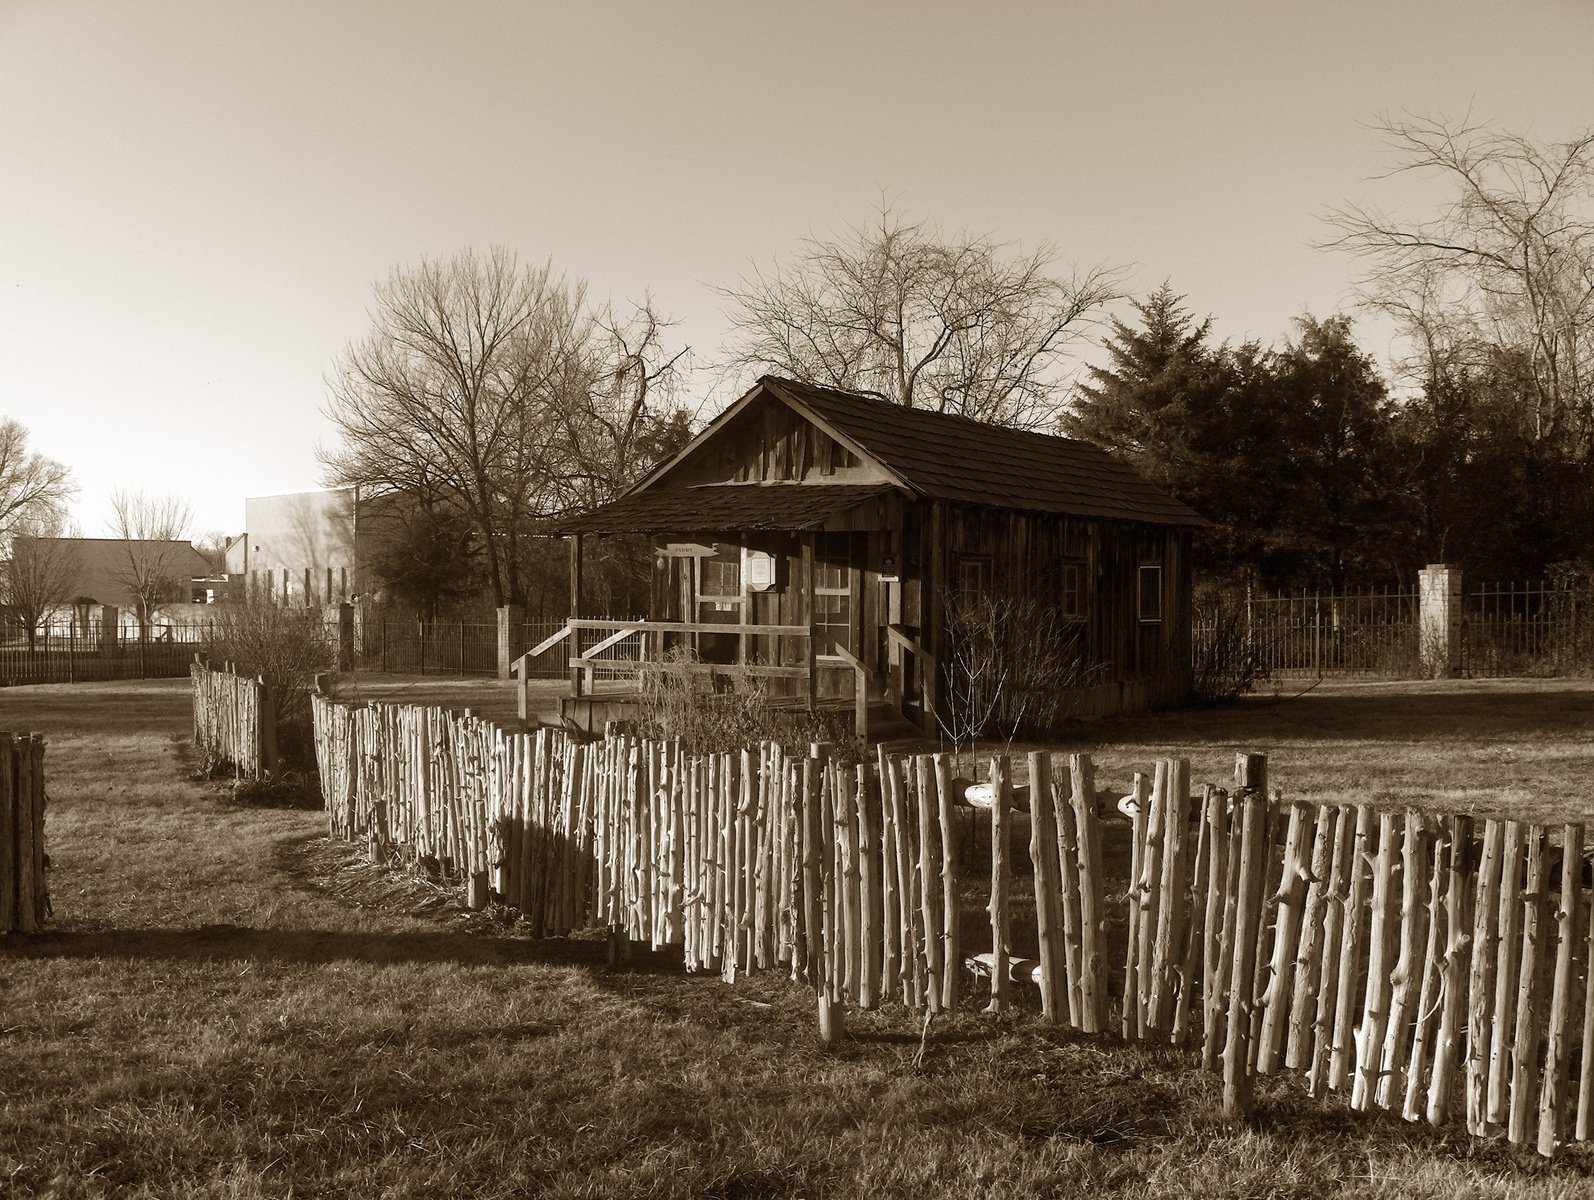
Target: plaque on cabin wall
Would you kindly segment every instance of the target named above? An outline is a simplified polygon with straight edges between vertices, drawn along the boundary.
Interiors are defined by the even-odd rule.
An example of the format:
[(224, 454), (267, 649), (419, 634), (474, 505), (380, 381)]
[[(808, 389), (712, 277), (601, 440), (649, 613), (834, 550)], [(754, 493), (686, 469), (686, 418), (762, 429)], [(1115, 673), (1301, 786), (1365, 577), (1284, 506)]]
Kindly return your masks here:
[(774, 588), (776, 583), (776, 565), (774, 557), (766, 551), (747, 549), (743, 550), (743, 569), (745, 582), (749, 590), (758, 591), (768, 591)]
[(888, 554), (882, 558), (880, 573), (880, 583), (898, 583), (899, 579), (896, 556)]

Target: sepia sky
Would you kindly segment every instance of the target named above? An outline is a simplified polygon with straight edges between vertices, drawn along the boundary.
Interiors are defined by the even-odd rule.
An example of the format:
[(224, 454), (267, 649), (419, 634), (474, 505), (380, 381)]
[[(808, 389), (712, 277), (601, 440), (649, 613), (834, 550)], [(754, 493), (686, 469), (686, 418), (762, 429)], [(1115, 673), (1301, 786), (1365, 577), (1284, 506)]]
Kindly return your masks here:
[[(1066, 260), (1133, 265), (1132, 286), (1143, 293), (1168, 276), (1223, 337), (1279, 339), (1303, 310), (1326, 316), (1348, 302), (1354, 262), (1313, 248), (1326, 207), (1360, 199), (1421, 205), (1423, 195), (1373, 179), (1388, 164), (1367, 122), (1384, 109), (1487, 118), (1557, 141), (1594, 123), (1594, 7), (1585, 3), (793, 3), (499, 3), (0, 0), (0, 413), (23, 421), (38, 448), (75, 469), (83, 532), (102, 533), (114, 487), (177, 493), (192, 501), (195, 532), (242, 529), (243, 497), (317, 487), (326, 371), (339, 347), (365, 330), (372, 283), (398, 264), (498, 242), (588, 281), (595, 296), (653, 297), (700, 359), (712, 360), (725, 328), (714, 286), (892, 203), (906, 215), (1028, 246), (1051, 241)], [(1388, 331), (1367, 323), (1363, 345), (1387, 354)]]

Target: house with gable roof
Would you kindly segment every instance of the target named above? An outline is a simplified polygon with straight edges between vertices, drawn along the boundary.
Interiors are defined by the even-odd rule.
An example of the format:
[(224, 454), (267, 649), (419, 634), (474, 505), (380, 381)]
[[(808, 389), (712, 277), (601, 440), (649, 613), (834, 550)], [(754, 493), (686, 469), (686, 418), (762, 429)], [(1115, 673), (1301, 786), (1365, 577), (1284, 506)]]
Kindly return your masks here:
[[(558, 638), (568, 650), (572, 689), (562, 708), (568, 721), (589, 729), (625, 712), (644, 663), (674, 653), (708, 674), (734, 669), (762, 679), (772, 698), (813, 705), (851, 703), (860, 716), (884, 706), (931, 734), (944, 723), (957, 668), (956, 617), (987, 596), (1011, 598), (1067, 632), (1079, 664), (1066, 714), (1100, 716), (1182, 703), (1191, 688), (1191, 534), (1205, 519), (1104, 451), (1077, 439), (1006, 428), (766, 375), (684, 448), (611, 503), (561, 523), (571, 545), (572, 619)], [(583, 612), (581, 561), (586, 538), (645, 533), (653, 546), (652, 607), (647, 621), (598, 619)]]

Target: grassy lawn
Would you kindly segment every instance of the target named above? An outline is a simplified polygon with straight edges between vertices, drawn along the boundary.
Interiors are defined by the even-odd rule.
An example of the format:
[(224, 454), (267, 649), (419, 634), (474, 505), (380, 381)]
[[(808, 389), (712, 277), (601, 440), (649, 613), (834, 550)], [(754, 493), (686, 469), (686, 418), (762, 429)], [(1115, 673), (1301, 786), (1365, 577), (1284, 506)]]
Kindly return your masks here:
[[(532, 942), (419, 881), (388, 878), (324, 839), (319, 813), (245, 806), (189, 775), (187, 681), (0, 689), (0, 727), (45, 731), (54, 914), (48, 935), (0, 942), (0, 1196), (991, 1196), (1586, 1196), (1593, 1155), (1579, 1147), (1552, 1166), (1528, 1152), (1311, 1100), (1293, 1077), (1261, 1081), (1257, 1122), (1237, 1131), (1218, 1119), (1219, 1085), (1181, 1054), (1059, 1034), (1028, 1013), (998, 1020), (968, 1010), (936, 1023), (921, 1061), (918, 1028), (900, 1008), (849, 1017), (854, 1037), (834, 1053), (818, 1048), (810, 999), (772, 974), (728, 985), (685, 975), (664, 956), (609, 972), (596, 941)], [(1269, 751), (1274, 782), (1290, 795), (1374, 799), (1553, 820), (1594, 815), (1594, 684), (1551, 682), (1323, 686), (1302, 697), (1086, 725), (1065, 749), (1090, 749), (1113, 786), (1160, 752), (1190, 756), (1196, 780), (1226, 780), (1236, 748)], [(394, 697), (464, 705), (506, 686), (396, 680)]]

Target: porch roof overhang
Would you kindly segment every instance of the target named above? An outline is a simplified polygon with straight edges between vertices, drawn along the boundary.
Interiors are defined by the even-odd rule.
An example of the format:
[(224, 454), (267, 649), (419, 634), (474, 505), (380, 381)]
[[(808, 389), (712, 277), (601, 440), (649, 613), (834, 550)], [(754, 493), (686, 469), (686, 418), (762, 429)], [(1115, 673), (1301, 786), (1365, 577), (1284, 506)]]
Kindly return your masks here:
[(894, 484), (720, 484), (673, 488), (654, 488), (632, 493), (598, 509), (559, 522), (555, 531), (562, 534), (593, 533), (759, 530), (802, 530), (822, 528), (826, 522), (866, 502), (899, 490)]

